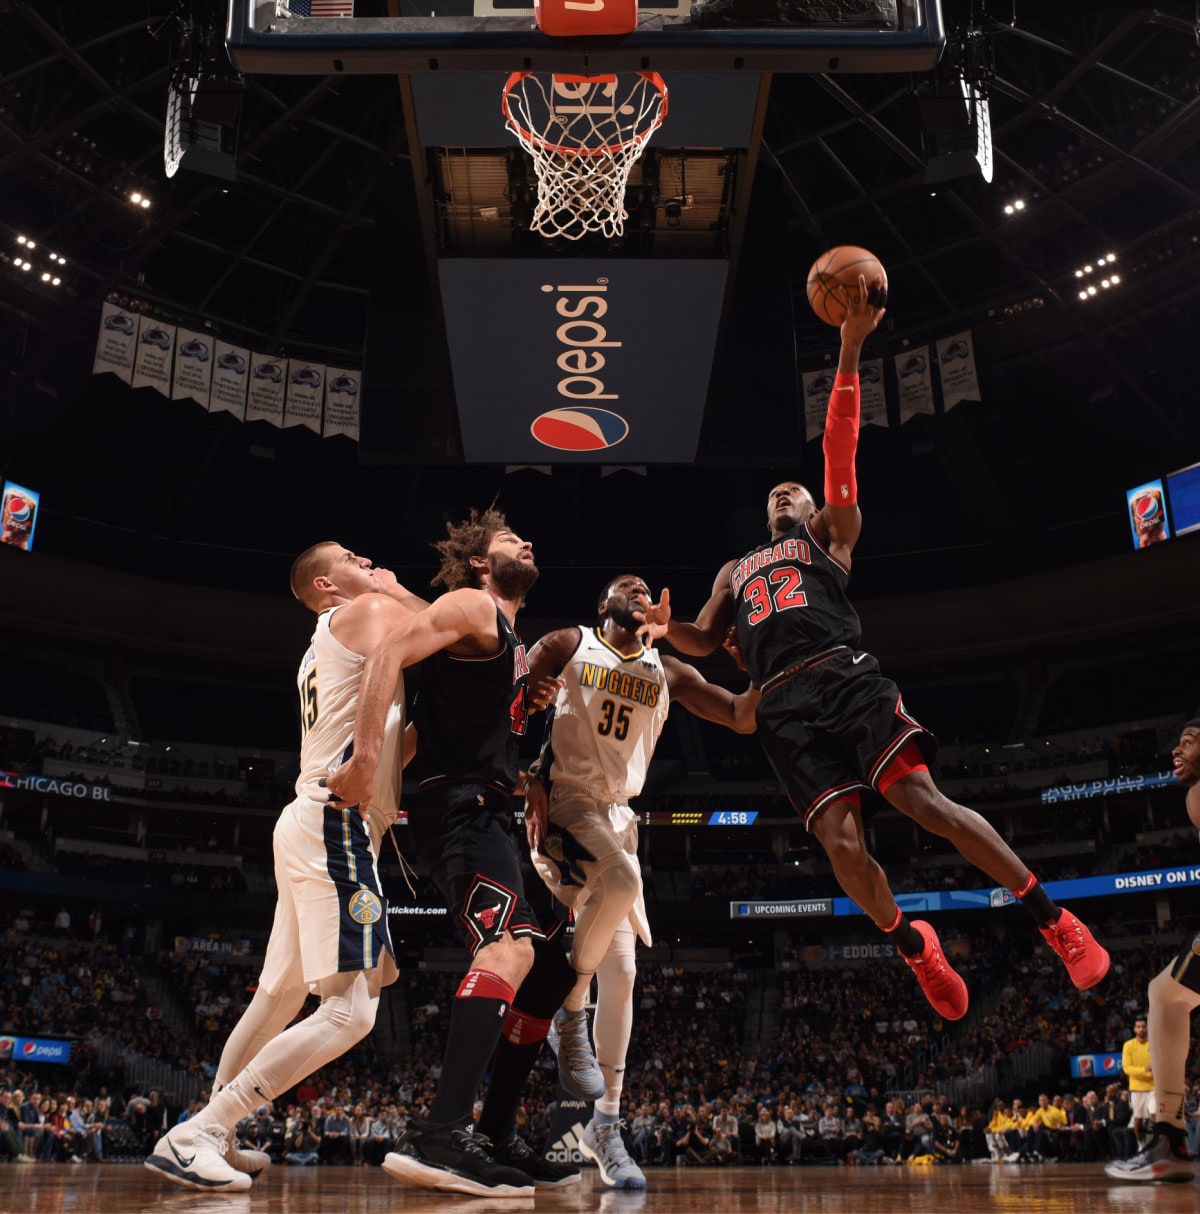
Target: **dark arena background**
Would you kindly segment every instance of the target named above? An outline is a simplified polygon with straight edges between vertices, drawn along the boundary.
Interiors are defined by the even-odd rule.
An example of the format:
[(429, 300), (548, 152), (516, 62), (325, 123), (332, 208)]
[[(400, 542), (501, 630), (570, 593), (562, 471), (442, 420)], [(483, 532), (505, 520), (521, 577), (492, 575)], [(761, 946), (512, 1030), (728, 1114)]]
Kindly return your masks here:
[[(1147, 983), (1196, 931), (1200, 851), (1170, 759), (1184, 722), (1200, 714), (1200, 285), (1200, 50), (1193, 2), (965, 0), (644, 8), (638, 34), (599, 43), (597, 61), (662, 71), (672, 111), (630, 178), (624, 234), (563, 240), (529, 230), (534, 169), (502, 126), (499, 91), (509, 70), (570, 54), (503, 5), (360, 0), (340, 6), (183, 0), (0, 3), (0, 482), (0, 1120), (0, 1209), (18, 1211), (605, 1210), (1195, 1210), (1195, 1185), (1141, 1187), (1108, 1181), (1103, 1162), (1132, 1152), (1131, 1135), (1076, 1109), (1122, 1099), (1121, 1049), (1147, 1005)], [(823, 485), (821, 430), (839, 336), (809, 310), (804, 284), (811, 263), (833, 245), (865, 246), (887, 267), (889, 311), (862, 353), (875, 410), (857, 449), (863, 525), (851, 590), (870, 649), (941, 744), (933, 774), (946, 794), (980, 812), (1112, 952), (1112, 971), (1090, 992), (1074, 989), (1027, 914), (949, 847), (876, 798), (864, 800), (868, 838), (905, 910), (932, 921), (971, 989), (964, 1020), (939, 1020), (893, 949), (844, 895), (774, 779), (757, 741), (672, 713), (636, 808), (653, 947), (641, 947), (622, 1114), (647, 1190), (607, 1190), (589, 1164), (579, 1185), (524, 1201), (457, 1199), (399, 1186), (376, 1165), (431, 1100), (464, 954), (434, 887), (408, 884), (386, 839), (380, 864), (401, 978), (384, 992), (374, 1033), (239, 1127), (276, 1161), (247, 1194), (193, 1194), (137, 1166), (165, 1129), (206, 1101), (223, 1041), (255, 990), (274, 905), (271, 834), (299, 769), (295, 671), (313, 625), (287, 591), (291, 559), (316, 540), (336, 539), (426, 595), (444, 522), (497, 500), (542, 569), (518, 625), (525, 641), (593, 617), (598, 591), (616, 573), (637, 572), (691, 619), (723, 562), (764, 538), (766, 491), (784, 478)], [(608, 370), (585, 392), (555, 385), (586, 361), (547, 317), (581, 282), (606, 289)], [(528, 1084), (518, 1123), (535, 1148), (571, 1158), (587, 1111), (561, 1107), (549, 1050)], [(361, 1106), (371, 1135), (308, 1166), (287, 1166), (302, 1119)], [(1035, 1106), (1043, 1093), (1072, 1119), (1029, 1149), (988, 1142), (995, 1102)], [(949, 1119), (955, 1159), (936, 1161), (920, 1130), (890, 1136), (869, 1127), (896, 1105)], [(738, 1119), (726, 1159), (677, 1144), (670, 1122)], [(697, 662), (709, 679), (738, 691), (745, 679), (723, 652)], [(1191, 1148), (1200, 1142), (1195, 1051), (1188, 1073)], [(374, 49), (409, 21), (426, 41)], [(762, 1111), (779, 1128), (774, 1147), (755, 1141)], [(838, 1135), (814, 1132), (828, 1105), (842, 1118)]]

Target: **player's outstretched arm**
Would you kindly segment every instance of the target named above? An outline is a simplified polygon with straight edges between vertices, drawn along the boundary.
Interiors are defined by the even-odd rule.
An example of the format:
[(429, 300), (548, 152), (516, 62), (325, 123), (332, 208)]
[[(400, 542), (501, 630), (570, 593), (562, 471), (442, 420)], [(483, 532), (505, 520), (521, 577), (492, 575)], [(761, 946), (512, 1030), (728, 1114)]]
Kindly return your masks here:
[(664, 654), (663, 663), (668, 679), (668, 688), (671, 701), (679, 704), (695, 715), (741, 733), (751, 733), (756, 731), (755, 710), (762, 694), (752, 686), (739, 695), (707, 681), (695, 667)]
[[(838, 369), (828, 408), (823, 443), (825, 462), (825, 504), (819, 514), (819, 523), (836, 557), (847, 561), (861, 531), (861, 513), (858, 506), (855, 462), (860, 420), (860, 393), (858, 370), (863, 343), (875, 329), (884, 314), (885, 308), (872, 306), (868, 301), (868, 286), (864, 276), (860, 275), (857, 295), (845, 294), (847, 310), (841, 329), (841, 346)], [(876, 279), (871, 287), (881, 287), (882, 280)]]
[(664, 638), (679, 651), (694, 656), (705, 656), (713, 652), (721, 643), (733, 619), (734, 607), (729, 578), (735, 562), (731, 561), (724, 565), (715, 580), (710, 598), (694, 621), (690, 622), (675, 620), (671, 615), (669, 589), (665, 587), (658, 603), (652, 603), (644, 598), (639, 599), (635, 617), (643, 620), (648, 627), (648, 640)]
[(444, 595), (423, 611), (413, 613), (399, 626), (390, 631), (367, 657), (358, 696), (351, 758), (327, 777), (327, 786), (342, 805), (361, 805), (369, 802), (379, 760), (387, 714), (401, 670), (442, 649), (472, 637), (481, 637), (495, 644), (495, 602), (483, 591), (463, 589)]

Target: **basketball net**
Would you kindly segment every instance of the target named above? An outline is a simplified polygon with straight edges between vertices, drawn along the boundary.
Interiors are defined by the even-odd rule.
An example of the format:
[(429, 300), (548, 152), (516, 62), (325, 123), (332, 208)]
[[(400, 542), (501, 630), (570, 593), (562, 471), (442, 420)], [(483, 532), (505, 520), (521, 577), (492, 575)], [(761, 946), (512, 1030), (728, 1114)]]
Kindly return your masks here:
[(529, 230), (545, 236), (576, 240), (590, 233), (621, 237), (627, 213), (624, 200), (631, 170), (667, 114), (667, 87), (658, 73), (646, 72), (616, 76), (541, 75), (530, 72), (515, 72), (507, 80), (501, 101), (505, 122), (534, 162), (537, 179), (537, 199)]

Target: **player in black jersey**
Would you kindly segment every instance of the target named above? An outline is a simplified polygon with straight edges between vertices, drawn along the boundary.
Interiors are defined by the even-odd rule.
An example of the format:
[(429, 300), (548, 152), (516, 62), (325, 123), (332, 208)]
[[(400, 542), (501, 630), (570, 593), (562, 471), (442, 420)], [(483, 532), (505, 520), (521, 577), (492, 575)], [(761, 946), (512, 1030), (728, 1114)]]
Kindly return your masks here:
[(846, 594), (852, 551), (862, 529), (854, 468), (859, 420), (858, 363), (862, 345), (884, 312), (869, 303), (866, 281), (860, 276), (858, 298), (848, 297), (838, 368), (825, 424), (825, 504), (819, 509), (808, 489), (792, 480), (775, 486), (767, 497), (769, 541), (720, 569), (709, 601), (692, 624), (671, 619), (668, 590), (659, 604), (644, 603), (643, 620), (683, 652), (699, 656), (714, 651), (733, 621), (752, 682), (763, 690), (757, 713), (758, 735), (798, 814), (824, 847), (841, 886), (896, 944), (934, 1007), (946, 1019), (962, 1018), (969, 1002), (965, 983), (947, 962), (931, 924), (910, 921), (898, 908), (882, 868), (866, 849), (859, 790), (872, 787), (925, 830), (949, 839), (963, 856), (1023, 902), (1081, 990), (1097, 985), (1109, 970), (1109, 956), (1075, 915), (1056, 906), (1028, 869), (982, 816), (947, 799), (933, 783), (928, 766), (936, 752), (936, 739), (906, 712), (899, 689), (859, 647), (859, 619)]
[[(436, 580), (450, 591), (388, 635), (367, 660), (358, 706), (354, 754), (327, 782), (334, 795), (353, 805), (371, 787), (382, 740), (383, 711), (402, 668), (423, 661), (422, 685), (412, 709), (417, 738), (410, 770), (419, 778), (418, 794), (409, 801), (409, 821), (418, 869), (435, 881), (468, 939), (472, 960), (454, 1001), (442, 1072), (428, 1121), (409, 1129), (382, 1166), (396, 1178), (441, 1191), (494, 1196), (532, 1195), (534, 1188), (577, 1183), (580, 1170), (541, 1159), (514, 1132), (519, 1095), (546, 1037), (552, 1017), (575, 980), (560, 944), (547, 944), (547, 933), (526, 900), (510, 800), (518, 781), (518, 747), (530, 707), (526, 651), (514, 628), (517, 613), (538, 575), (531, 545), (511, 531), (500, 512), (490, 508), (459, 526), (447, 525), (447, 538), (437, 545), (443, 559)], [(471, 1132), (474, 1099), (490, 1059), (491, 1079), (476, 1131)], [(556, 692), (561, 683), (553, 679), (544, 692)]]

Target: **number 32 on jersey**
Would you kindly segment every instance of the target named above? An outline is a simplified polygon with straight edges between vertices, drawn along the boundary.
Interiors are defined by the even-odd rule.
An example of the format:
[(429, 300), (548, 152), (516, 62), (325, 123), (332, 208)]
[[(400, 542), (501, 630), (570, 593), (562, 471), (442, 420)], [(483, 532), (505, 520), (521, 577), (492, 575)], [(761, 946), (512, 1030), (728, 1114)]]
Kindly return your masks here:
[(806, 594), (801, 590), (802, 576), (796, 568), (786, 566), (770, 570), (768, 574), (755, 576), (743, 586), (742, 592), (750, 608), (745, 621), (752, 626), (761, 622), (773, 613), (807, 605)]

